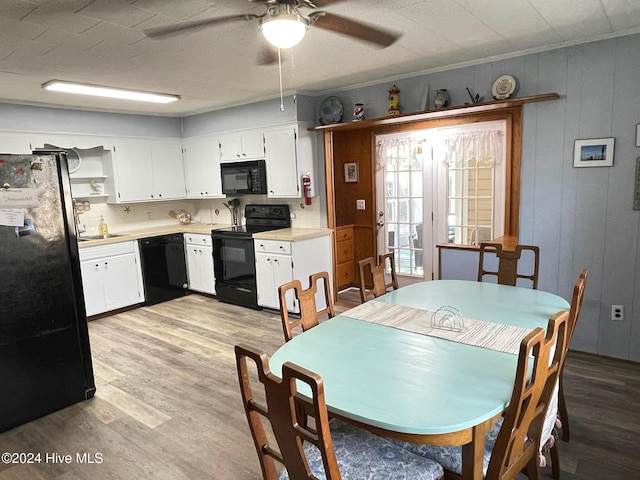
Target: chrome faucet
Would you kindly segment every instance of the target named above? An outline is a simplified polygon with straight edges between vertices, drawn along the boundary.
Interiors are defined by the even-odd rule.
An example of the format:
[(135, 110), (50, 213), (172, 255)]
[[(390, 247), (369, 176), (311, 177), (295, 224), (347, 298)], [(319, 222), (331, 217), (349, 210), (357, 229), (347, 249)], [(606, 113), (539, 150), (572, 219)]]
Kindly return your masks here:
[(230, 212), (232, 216), (233, 227), (238, 225), (238, 211), (240, 203), (238, 199), (233, 199), (223, 204)]

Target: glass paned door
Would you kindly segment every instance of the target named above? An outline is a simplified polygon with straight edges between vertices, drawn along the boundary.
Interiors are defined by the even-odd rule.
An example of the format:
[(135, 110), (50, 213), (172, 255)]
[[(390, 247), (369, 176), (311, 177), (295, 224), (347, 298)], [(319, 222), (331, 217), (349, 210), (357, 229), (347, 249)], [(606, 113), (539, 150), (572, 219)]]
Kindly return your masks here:
[(401, 275), (424, 277), (426, 267), (430, 278), (431, 264), (424, 256), (423, 234), (424, 224), (424, 199), (425, 171), (424, 164), (426, 145), (422, 135), (412, 139), (404, 135), (402, 139), (391, 136), (380, 136), (378, 140), (378, 206), (379, 210), (378, 235), (379, 253), (393, 252), (397, 273)]

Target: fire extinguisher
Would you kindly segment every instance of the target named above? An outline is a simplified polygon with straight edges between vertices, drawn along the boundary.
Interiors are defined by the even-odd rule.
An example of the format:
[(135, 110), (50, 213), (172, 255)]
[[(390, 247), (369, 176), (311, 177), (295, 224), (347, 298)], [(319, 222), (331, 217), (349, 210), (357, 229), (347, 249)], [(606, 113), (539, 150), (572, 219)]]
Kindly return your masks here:
[(305, 205), (311, 205), (312, 203), (311, 184), (311, 178), (309, 172), (307, 172), (302, 176), (303, 192), (305, 203)]

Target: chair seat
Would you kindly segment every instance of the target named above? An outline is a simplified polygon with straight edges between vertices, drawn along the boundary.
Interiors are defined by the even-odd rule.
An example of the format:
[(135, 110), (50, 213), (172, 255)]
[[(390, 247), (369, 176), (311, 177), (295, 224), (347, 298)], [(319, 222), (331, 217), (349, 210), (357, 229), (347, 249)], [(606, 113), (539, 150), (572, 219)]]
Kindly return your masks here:
[[(375, 479), (396, 480), (433, 480), (440, 479), (444, 473), (442, 466), (436, 462), (412, 453), (408, 450), (394, 445), (392, 440), (386, 439), (333, 418), (330, 422), (331, 436), (336, 457), (343, 480), (371, 480)], [(311, 444), (305, 443), (305, 451), (309, 467), (314, 475), (320, 480), (325, 480), (324, 471), (320, 451)], [(279, 480), (286, 480), (290, 479), (285, 468), (280, 472)]]
[[(446, 470), (461, 475), (462, 471), (462, 448), (459, 446), (437, 446), (426, 444), (419, 444), (394, 440), (389, 440), (395, 445), (402, 448), (407, 451), (438, 463)], [(495, 424), (485, 435), (485, 445), (483, 459), (483, 475), (486, 475), (487, 470), (495, 442), (503, 422), (503, 417), (500, 417)]]

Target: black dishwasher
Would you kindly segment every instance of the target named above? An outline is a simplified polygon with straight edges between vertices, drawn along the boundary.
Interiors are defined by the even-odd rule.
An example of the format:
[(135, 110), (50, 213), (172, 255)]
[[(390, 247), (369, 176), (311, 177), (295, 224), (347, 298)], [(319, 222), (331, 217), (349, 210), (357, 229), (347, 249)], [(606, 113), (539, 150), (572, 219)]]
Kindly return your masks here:
[(152, 305), (186, 295), (188, 287), (183, 234), (172, 234), (139, 239), (141, 257), (143, 280), (145, 291), (145, 305)]

